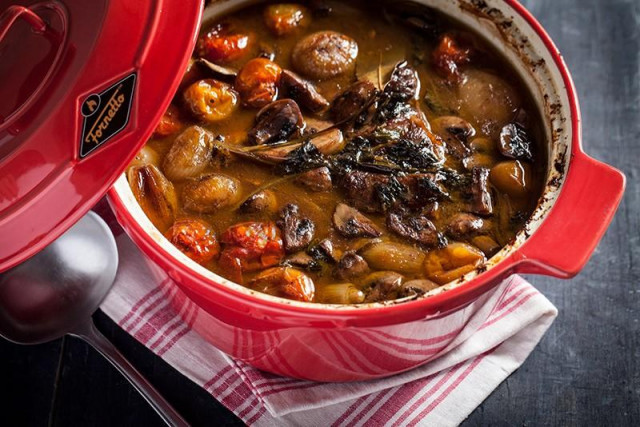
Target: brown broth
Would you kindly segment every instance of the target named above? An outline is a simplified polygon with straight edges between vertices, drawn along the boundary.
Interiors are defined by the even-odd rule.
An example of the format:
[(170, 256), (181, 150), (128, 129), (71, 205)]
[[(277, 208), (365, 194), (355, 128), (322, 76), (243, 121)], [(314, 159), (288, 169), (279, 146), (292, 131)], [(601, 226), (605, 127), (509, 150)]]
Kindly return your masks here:
[[(419, 37), (403, 25), (386, 21), (376, 8), (362, 6), (361, 2), (346, 2), (328, 1), (332, 8), (331, 17), (313, 18), (309, 26), (287, 37), (277, 37), (264, 25), (263, 14), (264, 3), (244, 8), (216, 21), (232, 22), (234, 30), (249, 32), (259, 42), (247, 56), (224, 65), (238, 70), (250, 59), (256, 56), (261, 47), (273, 50), (276, 62), (284, 69), (292, 69), (290, 58), (293, 47), (303, 36), (322, 30), (332, 30), (348, 35), (357, 41), (359, 47), (356, 76), (376, 71), (380, 65), (393, 64), (406, 59), (418, 72), (421, 82), (420, 107), (430, 121), (441, 115), (457, 115), (471, 123), (477, 131), (475, 138), (487, 138), (495, 144), (501, 127), (514, 118), (517, 110), (526, 112), (528, 132), (534, 140), (531, 183), (526, 196), (516, 199), (493, 188), (494, 215), (488, 219), (494, 225), (488, 235), (502, 247), (511, 241), (532, 212), (541, 193), (546, 164), (541, 121), (530, 95), (510, 65), (471, 31), (439, 15), (438, 20), (447, 33), (472, 45), (475, 54), (470, 64), (464, 67), (464, 72), (478, 87), (495, 81), (508, 87), (514, 99), (508, 122), (497, 122), (496, 118), (504, 115), (503, 103), (492, 109), (490, 100), (481, 100), (482, 108), (472, 109), (462, 101), (460, 85), (446, 84), (444, 78), (434, 70), (430, 58), (437, 41)], [(292, 203), (298, 204), (302, 214), (315, 222), (314, 243), (330, 237), (339, 252), (363, 246), (363, 239), (346, 239), (334, 230), (331, 219), (335, 206), (345, 198), (338, 188), (328, 192), (311, 192), (290, 179), (286, 179), (268, 188), (276, 193), (279, 207)], [(212, 165), (204, 173), (218, 172), (237, 179), (241, 184), (239, 200), (244, 200), (258, 189), (282, 178), (272, 167), (237, 159), (221, 169)], [(225, 143), (243, 146), (248, 131), (253, 125), (257, 110), (241, 107), (229, 119), (212, 123), (201, 123), (184, 114), (186, 124), (199, 124), (217, 135), (224, 135)], [(277, 221), (274, 214), (240, 214), (237, 203), (212, 214), (197, 214), (180, 207), (176, 217), (201, 218), (210, 224), (218, 235), (236, 223), (248, 221)], [(444, 232), (452, 216), (469, 208), (464, 189), (452, 189), (450, 201), (440, 202), (438, 213), (429, 217), (438, 230)], [(353, 83), (355, 76), (348, 74), (320, 82), (314, 81), (319, 92), (330, 101), (338, 94)], [(334, 278), (332, 263), (322, 263), (322, 270), (305, 272), (315, 283), (316, 291), (327, 285), (345, 282)], [(412, 244), (387, 229), (384, 214), (365, 213), (385, 232), (380, 240)], [(176, 135), (151, 140), (147, 143), (163, 160)], [(182, 88), (200, 78), (211, 78), (204, 71), (194, 69), (186, 74)], [(484, 160), (492, 164), (507, 160), (494, 149), (485, 155)], [(204, 265), (221, 276), (229, 276), (214, 260)], [(366, 275), (348, 280), (359, 288), (366, 282)], [(405, 280), (424, 278), (425, 273), (404, 274)], [(448, 159), (446, 165), (461, 170), (460, 161)], [(260, 272), (246, 272), (243, 276), (245, 284)], [(179, 195), (187, 181), (173, 183)], [(179, 106), (183, 95), (179, 90), (174, 103)], [(215, 23), (209, 22), (203, 25), (203, 32)], [(304, 118), (314, 117), (303, 109)], [(431, 250), (422, 248), (426, 254)]]

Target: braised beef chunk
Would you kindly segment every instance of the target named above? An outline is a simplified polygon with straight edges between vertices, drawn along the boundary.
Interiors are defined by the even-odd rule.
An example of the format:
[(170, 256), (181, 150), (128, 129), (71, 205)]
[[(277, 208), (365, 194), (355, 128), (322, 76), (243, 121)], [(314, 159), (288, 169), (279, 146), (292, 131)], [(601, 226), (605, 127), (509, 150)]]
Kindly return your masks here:
[(385, 86), (383, 91), (385, 95), (397, 101), (408, 102), (406, 101), (417, 99), (420, 91), (420, 82), (416, 70), (410, 66), (405, 60), (395, 66), (389, 80)]
[(370, 271), (368, 264), (363, 258), (354, 251), (349, 251), (344, 253), (344, 254), (337, 265), (334, 271), (334, 275), (341, 280), (348, 280), (367, 273)]
[(310, 219), (301, 217), (298, 206), (294, 204), (287, 204), (280, 212), (280, 218), (277, 224), (282, 232), (282, 237), (284, 248), (287, 253), (293, 253), (305, 249), (309, 244), (313, 238), (315, 231), (315, 225)]
[(327, 109), (330, 104), (316, 89), (314, 85), (293, 72), (288, 70), (283, 70), (280, 79), (280, 96), (290, 98), (295, 100), (301, 105), (314, 113), (318, 113)]
[(364, 110), (368, 106), (373, 102), (378, 92), (374, 84), (368, 81), (360, 81), (355, 83), (340, 94), (332, 103), (330, 111), (332, 118), (337, 124), (348, 120), (356, 119)]
[(493, 214), (493, 204), (491, 194), (488, 185), (489, 169), (485, 168), (474, 168), (472, 171), (472, 182), (471, 186), (472, 210), (476, 214), (485, 216)]
[(403, 212), (391, 212), (387, 217), (387, 227), (400, 236), (420, 244), (425, 247), (437, 247), (444, 245), (444, 238), (437, 230), (434, 224), (424, 215), (415, 215)]
[(417, 208), (425, 206), (434, 201), (448, 199), (450, 194), (439, 184), (439, 175), (428, 173), (419, 173), (398, 177), (398, 181), (407, 188), (407, 195), (406, 200), (409, 206)]
[(519, 124), (512, 123), (503, 127), (500, 133), (498, 148), (501, 154), (509, 158), (520, 160), (532, 160), (531, 140), (525, 129)]
[(391, 299), (396, 299), (402, 288), (403, 276), (397, 273), (388, 271), (383, 271), (370, 274), (365, 280), (366, 286), (368, 287), (365, 299), (366, 303), (386, 300)]
[(341, 181), (340, 184), (348, 200), (353, 203), (356, 208), (361, 209), (367, 212), (380, 212), (383, 210), (376, 191), (376, 187), (387, 185), (389, 181), (389, 177), (381, 174), (377, 174), (355, 170), (345, 175)]
[(267, 105), (258, 113), (254, 127), (248, 132), (248, 142), (254, 145), (269, 144), (282, 141), (286, 141), (293, 137), (297, 136), (304, 125), (304, 119), (298, 106), (293, 100), (287, 99), (283, 99)]
[(376, 225), (368, 218), (359, 212), (358, 210), (343, 203), (337, 204), (337, 206), (333, 215), (333, 224), (337, 231), (343, 236), (348, 238), (367, 237), (379, 237), (382, 233)]
[(299, 183), (308, 189), (315, 192), (324, 192), (332, 190), (332, 180), (330, 171), (328, 167), (325, 166), (310, 170), (301, 174), (296, 178), (296, 182)]
[(485, 225), (485, 221), (481, 218), (475, 215), (467, 213), (461, 213), (454, 215), (447, 227), (447, 233), (454, 238), (466, 238), (474, 236), (484, 229)]
[(367, 212), (385, 212), (395, 207), (407, 206), (413, 208), (418, 208), (428, 205), (431, 201), (447, 198), (448, 194), (438, 183), (438, 177), (434, 174), (423, 173), (396, 177), (392, 175), (387, 175), (356, 170), (345, 175), (340, 184), (348, 200), (352, 202), (354, 206)]

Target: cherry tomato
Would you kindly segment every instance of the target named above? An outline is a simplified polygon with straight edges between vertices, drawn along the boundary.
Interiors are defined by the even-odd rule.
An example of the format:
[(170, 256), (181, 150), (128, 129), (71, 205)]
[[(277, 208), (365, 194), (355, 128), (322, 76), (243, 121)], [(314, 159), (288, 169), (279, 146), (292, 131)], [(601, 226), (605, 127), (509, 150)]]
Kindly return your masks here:
[(202, 37), (199, 44), (200, 51), (200, 55), (212, 62), (217, 63), (228, 63), (240, 59), (248, 52), (250, 46), (251, 38), (248, 34), (230, 34), (230, 30), (228, 26), (222, 25), (215, 26)]
[(170, 242), (191, 259), (198, 263), (203, 264), (213, 259), (219, 254), (220, 250), (219, 244), (212, 229), (203, 221), (196, 219), (179, 219), (166, 231), (165, 236)]
[(183, 126), (179, 116), (180, 116), (178, 108), (172, 104), (171, 104), (162, 117), (154, 132), (155, 136), (159, 137), (163, 137), (171, 135), (178, 132)]
[(306, 26), (309, 24), (309, 12), (305, 7), (295, 4), (276, 4), (274, 5), (270, 5), (265, 8), (264, 17), (265, 24), (272, 32), (278, 36), (284, 36), (292, 33), (298, 28)]
[(246, 222), (229, 227), (221, 236), (221, 241), (225, 247), (220, 258), (220, 266), (228, 272), (236, 282), (240, 282), (242, 272), (253, 271), (276, 265), (281, 261), (284, 256), (283, 242), (278, 228), (274, 223)]
[(235, 84), (235, 88), (239, 93), (245, 105), (254, 108), (261, 108), (277, 99), (278, 90), (277, 88), (282, 70), (277, 64), (265, 58), (256, 58), (249, 61), (239, 72), (236, 78)]
[(272, 295), (300, 301), (311, 302), (314, 296), (315, 290), (314, 282), (305, 274), (298, 270), (288, 267), (275, 267), (262, 272), (247, 284), (249, 287), (264, 293)]
[(433, 60), (436, 70), (442, 75), (451, 81), (456, 82), (460, 80), (460, 75), (458, 67), (463, 64), (468, 63), (470, 59), (470, 50), (461, 48), (453, 38), (449, 35), (444, 35), (441, 40), (439, 45), (433, 52)]
[(226, 84), (213, 79), (206, 79), (195, 82), (184, 91), (184, 100), (186, 105), (193, 115), (199, 119), (206, 122), (212, 122), (224, 119), (231, 115), (235, 110), (237, 106), (237, 95), (230, 86)]

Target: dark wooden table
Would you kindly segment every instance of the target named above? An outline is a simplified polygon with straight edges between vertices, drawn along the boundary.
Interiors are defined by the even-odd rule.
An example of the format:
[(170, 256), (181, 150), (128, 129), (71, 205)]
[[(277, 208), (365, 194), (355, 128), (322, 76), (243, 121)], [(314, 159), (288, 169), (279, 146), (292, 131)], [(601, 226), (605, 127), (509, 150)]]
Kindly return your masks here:
[[(510, 377), (470, 416), (464, 425), (587, 425), (640, 426), (640, 188), (638, 184), (640, 155), (640, 0), (523, 0), (524, 4), (538, 17), (558, 45), (571, 69), (580, 95), (584, 122), (584, 145), (590, 154), (623, 170), (629, 180), (626, 194), (616, 218), (589, 264), (579, 276), (570, 282), (532, 276), (531, 281), (559, 308), (560, 315), (538, 347), (520, 369)], [(0, 340), (0, 422), (4, 425), (159, 425), (159, 420), (146, 403), (112, 367), (94, 351), (76, 339), (67, 338), (39, 346), (23, 347)], [(197, 425), (235, 425), (241, 423), (222, 406), (114, 325), (106, 316), (98, 314), (96, 319), (100, 328), (188, 420)], [(572, 250), (569, 235), (565, 250)]]

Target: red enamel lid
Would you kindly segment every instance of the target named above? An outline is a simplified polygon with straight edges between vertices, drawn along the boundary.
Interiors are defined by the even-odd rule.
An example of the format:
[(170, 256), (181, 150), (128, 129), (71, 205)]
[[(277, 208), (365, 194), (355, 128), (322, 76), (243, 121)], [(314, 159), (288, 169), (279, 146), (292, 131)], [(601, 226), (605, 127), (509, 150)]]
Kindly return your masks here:
[(18, 264), (37, 252), (60, 235), (86, 213), (109, 188), (149, 137), (176, 90), (195, 44), (202, 13), (202, 1), (60, 0), (11, 2), (0, 0), (0, 147), (0, 272)]

